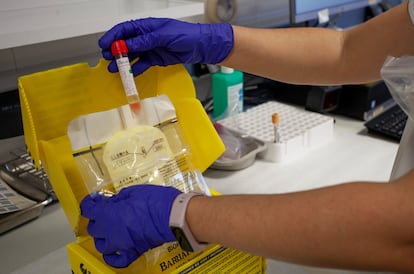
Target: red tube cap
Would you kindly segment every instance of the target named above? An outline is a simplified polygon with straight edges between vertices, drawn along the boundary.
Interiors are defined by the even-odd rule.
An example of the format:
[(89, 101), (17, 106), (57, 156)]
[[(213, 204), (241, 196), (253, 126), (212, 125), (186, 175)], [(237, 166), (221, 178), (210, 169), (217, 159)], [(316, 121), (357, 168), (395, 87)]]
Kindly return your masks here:
[(125, 40), (116, 40), (118, 41), (114, 41), (111, 46), (111, 51), (113, 56), (118, 56), (116, 55), (124, 54), (128, 53), (128, 49)]

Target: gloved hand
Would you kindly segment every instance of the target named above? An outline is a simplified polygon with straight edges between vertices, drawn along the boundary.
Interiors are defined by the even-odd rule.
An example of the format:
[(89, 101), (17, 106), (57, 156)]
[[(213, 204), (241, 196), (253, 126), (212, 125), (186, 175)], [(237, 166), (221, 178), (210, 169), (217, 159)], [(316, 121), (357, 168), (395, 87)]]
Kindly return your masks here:
[[(118, 40), (125, 40), (129, 51), (129, 59), (133, 60), (139, 57), (138, 61), (132, 65), (132, 69), (135, 76), (143, 72), (153, 65), (165, 66), (179, 63), (188, 64), (200, 63), (213, 64), (219, 63), (225, 59), (233, 48), (234, 42), (232, 26), (228, 23), (204, 24), (189, 23), (172, 19), (162, 18), (148, 18), (129, 21), (116, 25), (102, 36), (99, 41), (99, 45), (102, 49), (102, 54), (105, 59), (109, 60), (113, 60), (110, 48), (113, 41)], [(108, 65), (108, 71), (113, 72), (118, 71), (117, 64), (113, 61)]]
[(169, 187), (150, 185), (139, 185), (125, 188), (121, 190), (118, 194), (111, 197), (105, 197), (102, 195), (88, 196), (83, 199), (81, 203), (81, 212), (83, 216), (90, 219), (87, 229), (90, 235), (94, 237), (96, 249), (103, 254), (104, 261), (114, 267), (126, 267), (136, 259), (143, 253), (166, 242), (170, 242), (176, 240), (169, 227), (169, 220), (171, 208), (174, 200), (181, 192), (173, 187)]

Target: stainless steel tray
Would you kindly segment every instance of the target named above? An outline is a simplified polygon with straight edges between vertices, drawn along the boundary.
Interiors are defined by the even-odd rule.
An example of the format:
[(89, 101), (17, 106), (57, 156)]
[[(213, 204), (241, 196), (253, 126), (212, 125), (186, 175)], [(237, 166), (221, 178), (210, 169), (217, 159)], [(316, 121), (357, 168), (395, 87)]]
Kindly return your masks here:
[(237, 132), (228, 128), (224, 128), (230, 133), (231, 133), (234, 138), (236, 138), (243, 144), (240, 149), (240, 157), (236, 159), (226, 159), (221, 157), (212, 164), (209, 168), (224, 170), (238, 170), (246, 168), (253, 164), (256, 158), (257, 154), (265, 150), (266, 146), (265, 142), (264, 142), (253, 137), (244, 135)]
[(34, 201), (32, 205), (13, 212), (4, 213), (0, 215), (0, 235), (27, 222), (36, 218), (42, 213), (44, 207), (51, 203), (58, 201), (48, 179), (44, 171), (36, 169), (31, 160), (30, 156), (26, 153), (24, 149), (18, 149), (11, 152), (14, 158), (1, 164), (0, 165), (0, 180), (5, 183), (18, 194), (27, 199)]

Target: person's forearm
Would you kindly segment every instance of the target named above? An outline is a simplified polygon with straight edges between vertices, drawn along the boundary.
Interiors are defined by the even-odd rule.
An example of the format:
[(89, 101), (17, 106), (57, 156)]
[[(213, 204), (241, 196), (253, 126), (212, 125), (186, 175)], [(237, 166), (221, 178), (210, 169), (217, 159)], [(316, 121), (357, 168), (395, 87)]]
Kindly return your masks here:
[(268, 195), (238, 195), (211, 197), (197, 197), (190, 201), (186, 217), (191, 229), (199, 241), (215, 243), (271, 258), (303, 264), (318, 266), (353, 269), (408, 270), (414, 271), (413, 217), (402, 207), (406, 200), (398, 198), (400, 189), (395, 185), (378, 183), (354, 183), (290, 194)]
[(340, 63), (342, 44), (342, 33), (328, 29), (318, 28), (266, 29), (252, 29), (234, 26), (234, 33), (235, 41), (234, 48), (223, 64), (246, 72), (285, 82), (299, 84), (325, 84), (335, 80), (333, 73), (329, 72), (331, 77), (327, 77), (326, 72), (338, 69), (336, 65)]
[(222, 64), (231, 67), (250, 73), (285, 82), (299, 84), (322, 85), (331, 85), (361, 83), (371, 82), (380, 79), (380, 70), (387, 56), (414, 55), (414, 27), (409, 18), (406, 4), (403, 4), (355, 28), (344, 31), (339, 31), (323, 28), (253, 29), (234, 26), (235, 45), (232, 51)]

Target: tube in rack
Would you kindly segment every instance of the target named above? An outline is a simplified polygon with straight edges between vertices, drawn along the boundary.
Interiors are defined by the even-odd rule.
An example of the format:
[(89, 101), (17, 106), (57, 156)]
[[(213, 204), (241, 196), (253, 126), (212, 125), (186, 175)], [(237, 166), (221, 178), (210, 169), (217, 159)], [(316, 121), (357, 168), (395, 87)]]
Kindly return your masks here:
[(280, 121), (279, 114), (277, 113), (273, 113), (272, 116), (272, 122), (274, 129), (274, 143), (280, 143), (279, 123)]

